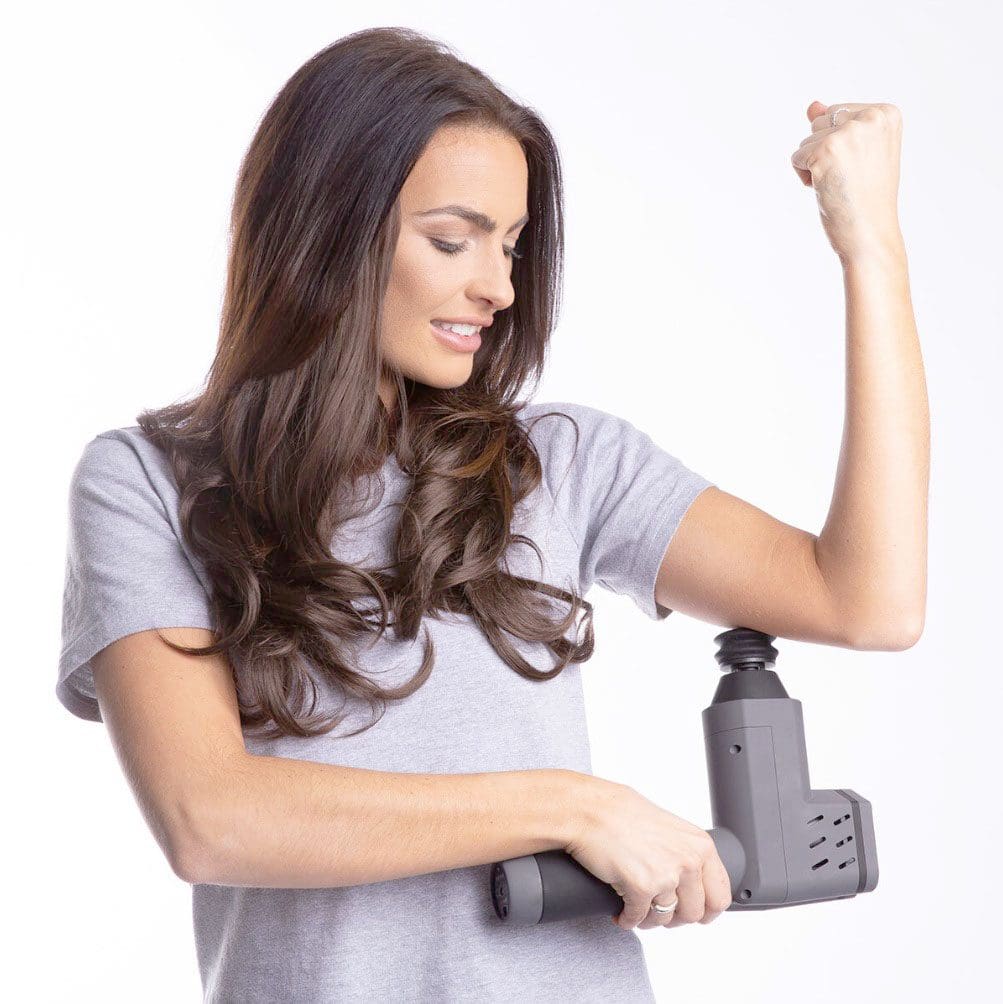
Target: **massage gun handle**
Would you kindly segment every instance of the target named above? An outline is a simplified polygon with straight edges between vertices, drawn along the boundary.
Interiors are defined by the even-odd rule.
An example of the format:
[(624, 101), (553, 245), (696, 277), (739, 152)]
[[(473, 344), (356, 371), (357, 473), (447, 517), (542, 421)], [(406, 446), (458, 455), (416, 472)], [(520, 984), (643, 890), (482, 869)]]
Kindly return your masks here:
[[(501, 920), (511, 924), (526, 925), (603, 914), (618, 914), (624, 908), (624, 900), (611, 886), (599, 879), (563, 850), (551, 850), (494, 864), (491, 871), (491, 892), (496, 913)], [(746, 855), (741, 843), (731, 831), (724, 828), (715, 828), (708, 831), (731, 881), (732, 896), (736, 893), (746, 869)]]

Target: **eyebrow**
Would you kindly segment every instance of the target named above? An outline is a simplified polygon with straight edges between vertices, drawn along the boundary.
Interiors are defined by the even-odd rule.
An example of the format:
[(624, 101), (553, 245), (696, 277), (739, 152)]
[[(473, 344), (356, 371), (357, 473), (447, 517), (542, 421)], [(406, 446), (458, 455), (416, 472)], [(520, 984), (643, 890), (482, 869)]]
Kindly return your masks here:
[[(474, 224), (485, 233), (490, 234), (497, 230), (498, 223), (486, 215), (469, 207), (456, 204), (450, 204), (436, 208), (414, 213), (413, 215), (422, 217), (437, 214), (449, 214), (454, 215)], [(521, 225), (529, 221), (529, 217), (527, 213), (506, 232), (510, 233)]]

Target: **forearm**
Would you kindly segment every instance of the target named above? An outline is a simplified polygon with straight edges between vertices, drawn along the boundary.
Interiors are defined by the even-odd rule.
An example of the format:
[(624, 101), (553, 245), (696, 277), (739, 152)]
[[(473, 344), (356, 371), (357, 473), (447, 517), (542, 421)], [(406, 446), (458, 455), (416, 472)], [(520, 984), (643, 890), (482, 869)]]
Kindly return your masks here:
[(583, 791), (591, 776), (568, 770), (548, 769), (439, 775), (385, 772), (285, 758), (248, 755), (236, 765), (226, 789), (202, 815), (201, 833), (191, 841), (187, 881), (232, 886), (315, 888), (362, 884), (482, 864), (566, 846), (584, 808)]
[(905, 245), (894, 241), (843, 263), (846, 310), (846, 392), (844, 428), (831, 507), (815, 547), (819, 567), (863, 647), (876, 647), (890, 639), (914, 639), (922, 629), (926, 600), (927, 532), (929, 472), (929, 409), (923, 363), (911, 301)]

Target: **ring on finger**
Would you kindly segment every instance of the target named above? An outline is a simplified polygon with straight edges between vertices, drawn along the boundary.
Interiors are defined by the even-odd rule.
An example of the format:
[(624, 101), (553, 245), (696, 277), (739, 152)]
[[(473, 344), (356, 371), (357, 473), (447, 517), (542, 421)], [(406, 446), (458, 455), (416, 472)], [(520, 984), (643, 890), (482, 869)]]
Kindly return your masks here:
[(652, 901), (650, 909), (660, 914), (667, 914), (674, 911), (678, 903), (678, 899), (674, 899), (672, 903), (664, 906), (656, 903)]

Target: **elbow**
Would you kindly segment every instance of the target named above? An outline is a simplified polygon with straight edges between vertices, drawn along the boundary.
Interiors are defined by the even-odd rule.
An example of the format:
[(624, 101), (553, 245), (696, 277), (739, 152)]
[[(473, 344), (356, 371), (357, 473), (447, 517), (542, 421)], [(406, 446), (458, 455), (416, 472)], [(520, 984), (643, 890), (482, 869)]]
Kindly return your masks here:
[(849, 647), (855, 650), (866, 651), (905, 651), (915, 646), (921, 637), (925, 626), (925, 620), (922, 612), (910, 620), (904, 620), (898, 625), (888, 623), (887, 621), (863, 626), (854, 631), (849, 639)]
[(179, 829), (183, 831), (172, 840), (170, 859), (172, 870), (183, 881), (191, 885), (212, 882), (210, 842), (206, 837), (205, 815), (197, 815), (190, 812), (185, 814), (189, 824)]
[(174, 845), (176, 852), (171, 862), (175, 873), (188, 884), (230, 885), (225, 876), (233, 873), (233, 856), (239, 849), (234, 840), (235, 797), (246, 788), (247, 775), (243, 772), (255, 757), (246, 753), (228, 759), (225, 773), (214, 777), (210, 783), (202, 787), (201, 795), (192, 794), (177, 830), (181, 835)]
[(210, 882), (205, 853), (192, 842), (187, 843), (180, 841), (171, 856), (170, 863), (175, 875), (186, 883), (192, 885)]

